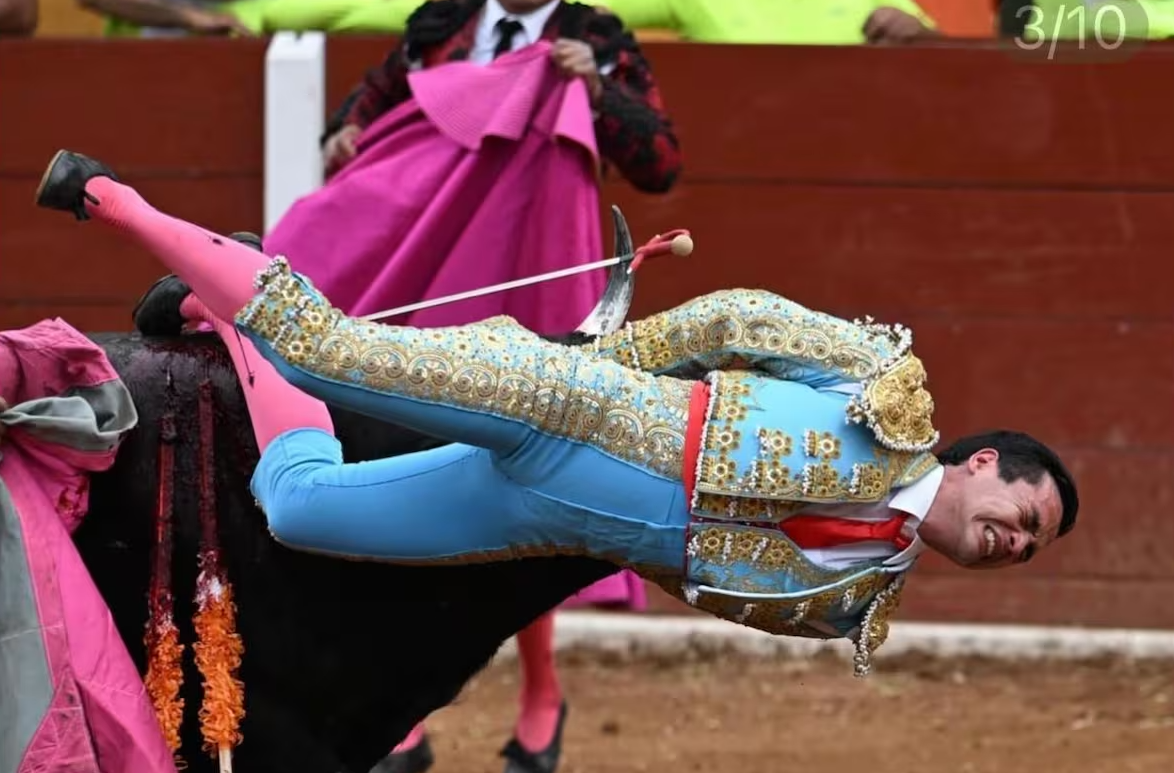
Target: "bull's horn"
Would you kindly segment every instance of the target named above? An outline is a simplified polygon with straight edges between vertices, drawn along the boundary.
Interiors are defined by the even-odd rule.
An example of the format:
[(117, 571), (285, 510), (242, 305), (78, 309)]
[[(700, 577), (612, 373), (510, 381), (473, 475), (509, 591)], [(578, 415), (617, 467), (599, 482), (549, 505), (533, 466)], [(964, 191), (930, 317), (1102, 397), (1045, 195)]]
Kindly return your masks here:
[[(629, 261), (615, 263), (610, 269), (606, 285), (598, 304), (575, 331), (590, 335), (604, 335), (618, 330), (626, 320), (634, 293), (635, 272), (629, 271)], [(634, 251), (630, 231), (620, 209), (616, 205), (611, 206), (614, 228), (614, 257), (631, 256)]]

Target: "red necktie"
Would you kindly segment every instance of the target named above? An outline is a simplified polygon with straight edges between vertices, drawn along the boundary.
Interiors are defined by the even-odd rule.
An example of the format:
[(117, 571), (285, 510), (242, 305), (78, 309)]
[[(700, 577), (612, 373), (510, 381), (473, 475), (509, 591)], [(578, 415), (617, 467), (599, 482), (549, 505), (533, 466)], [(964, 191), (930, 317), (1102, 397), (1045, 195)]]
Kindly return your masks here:
[(900, 551), (911, 545), (911, 540), (902, 535), (902, 528), (909, 516), (905, 514), (897, 514), (884, 521), (868, 521), (813, 515), (799, 515), (788, 518), (779, 524), (779, 528), (801, 548), (825, 548), (854, 542), (874, 540), (892, 542)]

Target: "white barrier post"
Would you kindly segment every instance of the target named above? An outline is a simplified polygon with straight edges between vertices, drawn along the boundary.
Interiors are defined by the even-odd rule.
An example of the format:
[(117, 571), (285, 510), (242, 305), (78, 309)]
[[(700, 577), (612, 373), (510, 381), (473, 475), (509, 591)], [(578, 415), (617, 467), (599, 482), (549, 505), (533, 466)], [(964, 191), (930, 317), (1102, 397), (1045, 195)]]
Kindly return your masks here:
[(295, 201), (319, 188), (323, 180), (322, 157), (318, 142), (325, 125), (325, 32), (294, 33), (281, 31), (273, 37), (266, 53), (265, 75), (264, 150), (264, 227), (267, 234)]

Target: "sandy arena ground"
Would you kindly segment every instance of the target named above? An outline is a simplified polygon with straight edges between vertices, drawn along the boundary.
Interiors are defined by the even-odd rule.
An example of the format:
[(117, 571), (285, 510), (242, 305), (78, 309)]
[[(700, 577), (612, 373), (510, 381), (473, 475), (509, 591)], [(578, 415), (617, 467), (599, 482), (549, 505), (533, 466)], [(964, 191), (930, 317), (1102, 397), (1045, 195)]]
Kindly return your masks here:
[[(735, 655), (698, 656), (690, 663), (668, 663), (645, 657), (626, 657), (560, 652), (561, 676), (571, 703), (561, 772), (570, 773), (645, 773), (649, 771), (700, 771), (706, 773), (815, 773), (1171, 773), (1174, 769), (1174, 663), (1014, 664), (972, 660), (956, 663), (885, 659), (867, 680), (854, 679), (846, 662), (828, 658), (811, 661), (764, 662)], [(502, 761), (495, 755), (510, 733), (519, 678), (515, 662), (507, 660), (491, 667), (475, 680), (457, 703), (434, 716), (428, 724), (437, 756), (436, 773), (500, 773)]]

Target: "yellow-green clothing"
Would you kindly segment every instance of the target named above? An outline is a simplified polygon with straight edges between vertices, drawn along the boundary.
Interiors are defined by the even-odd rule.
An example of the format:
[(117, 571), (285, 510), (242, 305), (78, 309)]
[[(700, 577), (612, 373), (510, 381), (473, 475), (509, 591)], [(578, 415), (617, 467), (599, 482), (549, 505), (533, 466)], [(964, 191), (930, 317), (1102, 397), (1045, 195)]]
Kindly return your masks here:
[[(934, 23), (914, 0), (601, 0), (600, 4), (619, 16), (628, 29), (667, 29), (676, 32), (685, 40), (709, 43), (851, 45), (865, 42), (863, 27), (870, 14), (886, 5), (918, 17), (929, 27)], [(409, 15), (421, 4), (423, 0), (240, 0), (219, 6), (255, 32), (323, 30), (333, 32), (402, 34)]]
[(711, 43), (752, 44), (849, 45), (865, 43), (863, 27), (870, 15), (880, 7), (892, 7), (915, 16), (927, 26), (933, 27), (932, 19), (912, 0), (606, 0), (606, 7), (620, 17), (629, 29), (667, 29), (675, 32), (688, 41)]
[(333, 32), (400, 34), (404, 31), (408, 17), (422, 4), (424, 0), (240, 0), (225, 5), (224, 10), (233, 14), (248, 28), (259, 33), (282, 31), (299, 31), (318, 30)]

